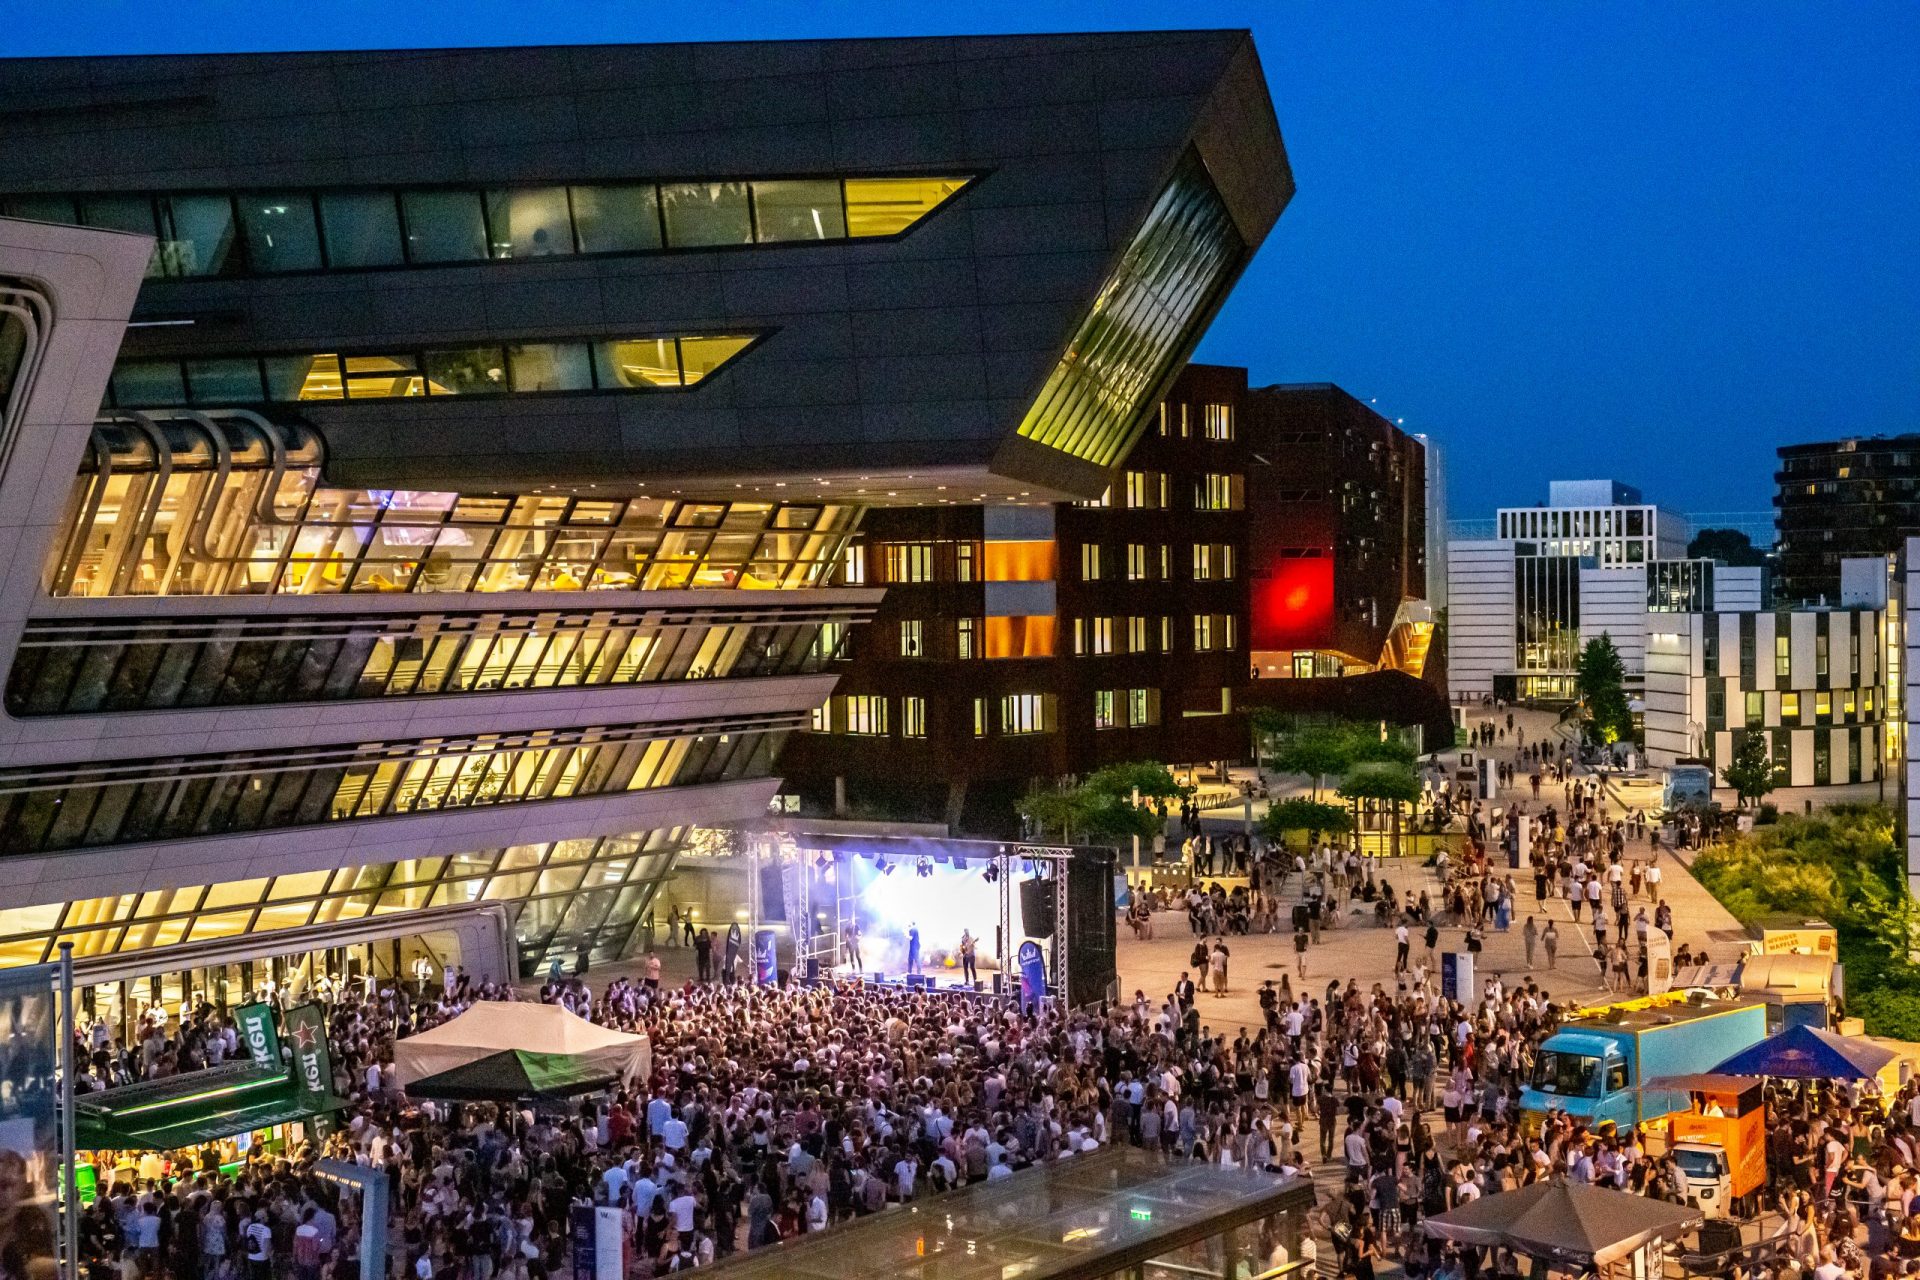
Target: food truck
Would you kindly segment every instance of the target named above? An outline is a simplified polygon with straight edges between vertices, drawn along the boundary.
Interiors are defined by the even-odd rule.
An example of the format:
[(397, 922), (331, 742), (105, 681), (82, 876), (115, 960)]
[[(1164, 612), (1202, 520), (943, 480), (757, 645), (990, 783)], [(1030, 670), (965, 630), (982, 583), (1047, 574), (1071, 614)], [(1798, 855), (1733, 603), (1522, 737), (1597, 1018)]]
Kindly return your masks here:
[(1521, 1091), (1522, 1124), (1535, 1131), (1549, 1111), (1560, 1111), (1597, 1127), (1610, 1124), (1622, 1129), (1688, 1108), (1685, 1092), (1640, 1087), (1651, 1078), (1702, 1072), (1766, 1037), (1768, 1012), (1763, 1001), (1695, 996), (1679, 1001), (1640, 1000), (1591, 1010), (1563, 1024), (1539, 1049), (1533, 1080)]
[(1707, 1073), (1693, 1073), (1653, 1078), (1646, 1087), (1662, 1094), (1677, 1093), (1689, 1100), (1687, 1106), (1652, 1123), (1664, 1128), (1669, 1150), (1681, 1175), (1683, 1195), (1708, 1217), (1748, 1217), (1753, 1195), (1767, 1182), (1765, 1082), (1757, 1077)]

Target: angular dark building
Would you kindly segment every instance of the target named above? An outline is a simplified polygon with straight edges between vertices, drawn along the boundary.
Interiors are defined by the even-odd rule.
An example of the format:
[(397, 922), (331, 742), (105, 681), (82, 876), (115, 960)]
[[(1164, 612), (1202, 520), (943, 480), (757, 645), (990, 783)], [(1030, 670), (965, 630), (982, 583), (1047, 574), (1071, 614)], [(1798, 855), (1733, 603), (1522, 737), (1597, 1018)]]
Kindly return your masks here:
[(1427, 600), (1425, 446), (1343, 390), (1331, 384), (1272, 385), (1250, 391), (1245, 419), (1252, 464), (1248, 473), (1249, 506), (1256, 514), (1250, 534), (1251, 620), (1249, 630), (1254, 666), (1261, 679), (1334, 676), (1388, 668), (1423, 674), (1427, 617), (1407, 607)]
[(1838, 603), (1841, 597), (1841, 561), (1849, 557), (1889, 555), (1902, 550), (1908, 537), (1920, 536), (1920, 433), (1894, 436), (1859, 437), (1780, 447), (1775, 500), (1778, 539), (1772, 594), (1781, 601)]
[(1014, 829), (1014, 803), (1032, 781), (1085, 773), (1104, 764), (1138, 759), (1190, 766), (1235, 759), (1246, 751), (1247, 731), (1235, 698), (1247, 675), (1247, 448), (1239, 426), (1247, 386), (1244, 369), (1188, 365), (1111, 482), (1098, 498), (1072, 503), (874, 510), (859, 533), (841, 580), (886, 586), (874, 623), (855, 629), (837, 649), (843, 680), (808, 732), (790, 740), (780, 768), (809, 806), (947, 822), (974, 834), (1008, 834)]
[(131, 974), (160, 974), (136, 998), (172, 1004), (197, 992), (461, 963), (478, 973), (622, 953), (690, 828), (764, 812), (782, 742), (833, 694), (836, 645), (881, 605), (884, 574), (845, 580), (846, 550), (865, 518), (936, 521), (979, 510), (982, 565), (1002, 520), (1108, 493), (1178, 370), (1293, 190), (1258, 59), (1245, 31), (1105, 35), (0, 61), (0, 498), (8, 572), (1, 590), (0, 963), (34, 963), (73, 940), (89, 996), (125, 1016)]

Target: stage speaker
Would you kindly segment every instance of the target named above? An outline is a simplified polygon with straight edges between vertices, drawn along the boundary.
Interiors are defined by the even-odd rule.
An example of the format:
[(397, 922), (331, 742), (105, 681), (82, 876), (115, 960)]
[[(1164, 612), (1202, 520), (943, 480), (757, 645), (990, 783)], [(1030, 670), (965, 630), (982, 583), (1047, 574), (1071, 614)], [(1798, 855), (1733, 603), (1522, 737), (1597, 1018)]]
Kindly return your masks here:
[(819, 959), (815, 957), (808, 957), (806, 964), (806, 979), (808, 983), (815, 984), (819, 982), (821, 977), (821, 968)]
[(924, 990), (929, 988), (931, 984), (930, 978), (926, 975), (916, 974), (908, 974), (905, 980), (907, 988), (914, 990)]
[(1029, 938), (1050, 938), (1055, 930), (1055, 881), (1034, 877), (1019, 883), (1019, 897), (1022, 929)]
[(999, 996), (1003, 994), (1004, 986), (1004, 975), (999, 972), (995, 972), (992, 976), (992, 990), (995, 996)]
[(1070, 1006), (1093, 1004), (1112, 995), (1117, 987), (1116, 926), (1113, 906), (1115, 858), (1113, 850), (1098, 848), (1076, 850), (1067, 878), (1068, 971), (1065, 983)]

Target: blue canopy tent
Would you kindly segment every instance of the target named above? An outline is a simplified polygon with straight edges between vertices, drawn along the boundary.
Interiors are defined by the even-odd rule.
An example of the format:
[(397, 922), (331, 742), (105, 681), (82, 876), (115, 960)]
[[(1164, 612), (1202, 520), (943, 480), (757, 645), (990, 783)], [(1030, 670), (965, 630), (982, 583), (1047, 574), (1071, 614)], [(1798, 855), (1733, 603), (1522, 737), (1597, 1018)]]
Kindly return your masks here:
[(1798, 1079), (1840, 1079), (1861, 1080), (1875, 1078), (1898, 1057), (1894, 1052), (1866, 1042), (1800, 1024), (1768, 1038), (1713, 1066), (1712, 1073)]

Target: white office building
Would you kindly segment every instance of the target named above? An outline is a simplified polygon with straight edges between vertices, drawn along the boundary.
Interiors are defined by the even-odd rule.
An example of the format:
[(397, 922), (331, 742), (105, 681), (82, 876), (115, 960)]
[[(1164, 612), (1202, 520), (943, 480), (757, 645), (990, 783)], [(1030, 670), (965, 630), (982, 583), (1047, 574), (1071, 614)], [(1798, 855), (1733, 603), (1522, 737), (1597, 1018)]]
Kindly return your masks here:
[(1620, 652), (1629, 685), (1638, 687), (1645, 675), (1649, 618), (1692, 611), (1759, 609), (1764, 593), (1761, 569), (1735, 568), (1685, 557), (1690, 530), (1684, 517), (1644, 500), (1637, 489), (1613, 480), (1553, 481), (1546, 506), (1500, 508), (1491, 537), (1450, 539), (1447, 550), (1449, 687), (1455, 699), (1481, 697), (1571, 699), (1579, 652), (1587, 642), (1606, 634)]

